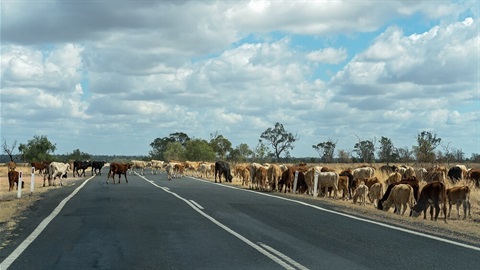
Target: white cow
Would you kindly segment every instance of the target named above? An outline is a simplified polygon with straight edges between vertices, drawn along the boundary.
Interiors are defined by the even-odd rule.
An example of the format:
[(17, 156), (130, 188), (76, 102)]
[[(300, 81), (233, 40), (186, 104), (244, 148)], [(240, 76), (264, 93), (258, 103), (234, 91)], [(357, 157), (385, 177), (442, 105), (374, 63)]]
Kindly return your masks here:
[(164, 162), (165, 161), (157, 160), (152, 160), (151, 159), (150, 164), (152, 170), (152, 174), (157, 174), (157, 171), (160, 175), (161, 173), (161, 171), (159, 171), (163, 168)]
[(371, 167), (361, 167), (353, 170), (352, 174), (355, 180), (361, 181), (365, 181), (365, 183), (368, 179), (373, 178), (375, 171), (375, 169)]
[[(69, 172), (71, 168), (69, 163), (53, 162), (52, 161), (49, 165), (49, 184), (50, 186), (53, 180), (53, 185), (56, 186), (55, 180), (58, 176), (59, 177), (59, 181), (61, 186), (63, 186), (62, 179), (62, 177), (67, 175), (67, 172)], [(45, 187), (45, 182), (44, 185)]]
[(136, 169), (141, 169), (140, 175), (144, 175), (144, 170), (149, 164), (149, 162), (138, 160), (132, 160), (131, 163), (131, 169), (129, 173), (130, 174)]
[(338, 179), (339, 175), (335, 172), (320, 172), (318, 175), (318, 189), (320, 193), (323, 187), (324, 189), (325, 187), (325, 194), (327, 194), (328, 188), (328, 187), (332, 187), (334, 192), (334, 199), (337, 199), (338, 187)]

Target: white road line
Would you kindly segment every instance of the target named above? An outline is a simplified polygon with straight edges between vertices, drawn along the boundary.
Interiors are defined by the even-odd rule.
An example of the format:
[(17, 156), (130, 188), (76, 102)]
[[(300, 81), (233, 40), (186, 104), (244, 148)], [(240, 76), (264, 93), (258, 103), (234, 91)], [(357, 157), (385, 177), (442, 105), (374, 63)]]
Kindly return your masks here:
[[(186, 203), (193, 209), (203, 216), (208, 219), (215, 224), (226, 231), (239, 239), (248, 245), (255, 249), (281, 266), (286, 269), (290, 270), (294, 270), (296, 269), (276, 256), (272, 254), (260, 246), (249, 240), (240, 234), (236, 232), (209, 215), (204, 212), (200, 209), (195, 206), (192, 202), (184, 198), (177, 194), (155, 184), (153, 185), (162, 189), (166, 192), (171, 194)], [(142, 176), (139, 176), (143, 179), (150, 183), (149, 180)], [(302, 269), (307, 269), (306, 267)]]
[(305, 267), (297, 262), (286, 255), (275, 249), (263, 243), (259, 242), (258, 244), (264, 248), (265, 249), (275, 254), (280, 255), (279, 257), (282, 259), (283, 259), (288, 263), (289, 263), (293, 266), (301, 270), (307, 270), (309, 269)]
[(203, 210), (204, 208), (196, 202), (192, 200), (188, 200), (194, 205), (196, 205), (194, 206), (200, 209)]
[(447, 243), (458, 246), (477, 251), (480, 251), (480, 247), (458, 242), (451, 240), (419, 232), (399, 227), (397, 227), (387, 224), (355, 216), (344, 213), (338, 212), (300, 201), (288, 198), (278, 196), (271, 194), (263, 193), (252, 190), (239, 188), (238, 187), (221, 184), (211, 182), (191, 177), (191, 179), (201, 181), (212, 184), (219, 185), (225, 187), (247, 192), (251, 192), (259, 195), (266, 196), (279, 199), (288, 201), (300, 204), (317, 209), (318, 210), (330, 213), (365, 222), (388, 228), (394, 230), (400, 231), (411, 234), (431, 239), (442, 242)]
[(44, 219), (30, 235), (0, 264), (0, 270), (6, 270), (24, 251), (41, 233), (54, 218), (58, 215), (65, 205), (72, 197), (78, 193), (81, 188), (83, 188), (88, 181), (96, 176), (91, 176), (93, 177), (88, 178), (67, 197), (60, 202), (59, 204), (48, 217)]

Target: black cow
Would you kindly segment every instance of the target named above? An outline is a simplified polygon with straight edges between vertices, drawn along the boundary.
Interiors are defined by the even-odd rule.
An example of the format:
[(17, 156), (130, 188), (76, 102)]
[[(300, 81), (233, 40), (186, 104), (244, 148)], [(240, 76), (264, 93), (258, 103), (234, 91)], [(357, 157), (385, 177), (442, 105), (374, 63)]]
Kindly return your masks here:
[[(93, 161), (92, 164), (92, 176), (95, 172), (95, 175), (101, 175), (101, 170), (105, 164), (107, 162), (103, 161)], [(98, 169), (98, 173), (97, 171)]]
[(233, 177), (231, 174), (231, 172), (230, 167), (228, 163), (223, 161), (216, 161), (215, 164), (215, 184), (217, 181), (217, 173), (219, 176), (219, 182), (221, 183), (222, 174), (224, 177), (226, 182), (232, 182)]
[(455, 183), (460, 180), (461, 180), (463, 176), (463, 172), (461, 168), (456, 166), (453, 167), (448, 170), (448, 175), (452, 182)]
[[(79, 177), (83, 174), (84, 177), (85, 175), (85, 171), (87, 168), (92, 166), (92, 162), (90, 161), (82, 161), (76, 160), (72, 163), (74, 164), (73, 173), (73, 177), (75, 177), (75, 172)], [(79, 173), (80, 170), (82, 170), (82, 173)]]

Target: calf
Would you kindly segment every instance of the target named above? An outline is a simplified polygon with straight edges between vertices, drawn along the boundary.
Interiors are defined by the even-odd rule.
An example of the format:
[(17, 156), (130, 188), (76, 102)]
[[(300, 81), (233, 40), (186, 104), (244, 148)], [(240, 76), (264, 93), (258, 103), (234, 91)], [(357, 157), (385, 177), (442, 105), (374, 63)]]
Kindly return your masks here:
[[(446, 188), (444, 183), (440, 182), (431, 182), (424, 186), (419, 196), (417, 204), (413, 206), (410, 215), (414, 217), (418, 217), (422, 211), (426, 214), (426, 211), (429, 206), (433, 206), (435, 209), (435, 221), (437, 220), (440, 210), (440, 204), (444, 204), (443, 205), (442, 209), (444, 213), (444, 221), (446, 224)], [(430, 212), (431, 220), (434, 220), (433, 213), (433, 208), (431, 207)], [(425, 214), (423, 218), (426, 218)]]
[[(17, 189), (18, 191), (19, 173), (20, 172), (13, 170), (12, 170), (8, 172), (9, 190), (9, 191), (14, 190), (15, 183), (17, 185)], [(22, 180), (22, 188), (24, 188), (24, 183)]]
[(398, 184), (393, 187), (386, 201), (383, 202), (383, 210), (387, 212), (393, 203), (395, 206), (395, 213), (399, 214), (404, 215), (408, 204), (410, 209), (414, 203), (413, 189), (410, 185), (406, 184)]
[(370, 201), (374, 206), (375, 207), (377, 207), (378, 201), (382, 198), (383, 194), (383, 185), (380, 183), (374, 183), (370, 188), (368, 193), (368, 197)]
[(355, 190), (353, 197), (353, 203), (356, 204), (357, 200), (360, 199), (360, 203), (365, 206), (366, 206), (366, 200), (369, 189), (362, 181)]
[(471, 207), (469, 199), (470, 197), (470, 190), (469, 186), (464, 185), (466, 186), (460, 186), (449, 188), (446, 191), (449, 206), (448, 217), (449, 219), (451, 212), (452, 204), (456, 204), (457, 214), (457, 218), (460, 219), (460, 214), (459, 209), (461, 203), (463, 205), (464, 215), (463, 219), (466, 219), (467, 215), (467, 207), (468, 209), (468, 216), (471, 217), (470, 209)]

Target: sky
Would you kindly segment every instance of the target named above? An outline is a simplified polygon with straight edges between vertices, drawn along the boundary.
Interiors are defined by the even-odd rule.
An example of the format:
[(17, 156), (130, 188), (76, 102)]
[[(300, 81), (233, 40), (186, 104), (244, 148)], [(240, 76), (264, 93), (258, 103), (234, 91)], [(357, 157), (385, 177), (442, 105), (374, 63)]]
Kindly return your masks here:
[(212, 134), (222, 134), (235, 147), (245, 142), (252, 149), (256, 147), (263, 132), (281, 122), (286, 131), (298, 136), (290, 155), (294, 157), (319, 157), (312, 145), (331, 140), (336, 143), (336, 150), (352, 151), (359, 140), (373, 140), (378, 148), (380, 137), (388, 137), (396, 148), (417, 146), (417, 134), (427, 130), (442, 139), (442, 146), (462, 150), (467, 157), (480, 152), (480, 72), (479, 1), (216, 1), (92, 0), (24, 1), (1, 0), (1, 42), (1, 138), (8, 143), (26, 143), (35, 136), (45, 136), (56, 145), (55, 154), (68, 154), (76, 150), (95, 155), (148, 155), (153, 141), (176, 132), (186, 133), (190, 138), (210, 140)]

